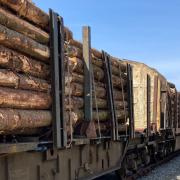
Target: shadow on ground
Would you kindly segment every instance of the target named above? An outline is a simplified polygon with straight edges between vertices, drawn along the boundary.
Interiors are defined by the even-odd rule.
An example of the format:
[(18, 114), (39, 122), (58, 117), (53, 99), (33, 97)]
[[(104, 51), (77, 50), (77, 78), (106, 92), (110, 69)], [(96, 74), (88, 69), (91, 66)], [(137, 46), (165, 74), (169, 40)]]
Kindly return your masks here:
[(119, 180), (117, 176), (116, 177), (115, 173), (111, 173), (111, 174), (106, 175), (99, 178), (94, 179), (96, 180)]

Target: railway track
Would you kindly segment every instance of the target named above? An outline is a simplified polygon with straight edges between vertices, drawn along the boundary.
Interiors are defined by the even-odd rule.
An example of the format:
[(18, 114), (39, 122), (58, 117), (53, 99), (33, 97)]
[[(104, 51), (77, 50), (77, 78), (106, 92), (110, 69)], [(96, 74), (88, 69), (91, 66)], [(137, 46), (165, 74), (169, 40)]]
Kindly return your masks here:
[(139, 169), (138, 170), (135, 174), (128, 175), (126, 179), (127, 180), (133, 180), (137, 179), (146, 175), (150, 172), (157, 167), (162, 165), (168, 162), (179, 155), (180, 155), (180, 151), (177, 151), (169, 155), (165, 158), (161, 160), (159, 160), (145, 167), (143, 167)]

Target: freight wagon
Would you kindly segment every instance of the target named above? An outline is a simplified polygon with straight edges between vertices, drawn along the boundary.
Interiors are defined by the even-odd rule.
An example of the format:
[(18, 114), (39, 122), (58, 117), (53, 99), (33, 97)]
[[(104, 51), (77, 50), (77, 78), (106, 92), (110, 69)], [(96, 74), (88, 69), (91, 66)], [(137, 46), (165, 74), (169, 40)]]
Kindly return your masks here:
[(116, 170), (121, 179), (125, 178), (127, 172), (136, 172), (138, 168), (158, 159), (162, 159), (180, 147), (180, 96), (174, 85), (168, 82), (160, 73), (144, 64), (123, 59), (113, 57), (104, 51), (100, 52), (95, 49), (91, 48), (90, 27), (83, 27), (83, 43), (73, 40), (72, 32), (64, 26), (63, 18), (52, 10), (47, 14), (27, 0), (0, 0), (0, 180), (50, 180), (61, 179), (65, 180), (76, 179), (92, 179)]

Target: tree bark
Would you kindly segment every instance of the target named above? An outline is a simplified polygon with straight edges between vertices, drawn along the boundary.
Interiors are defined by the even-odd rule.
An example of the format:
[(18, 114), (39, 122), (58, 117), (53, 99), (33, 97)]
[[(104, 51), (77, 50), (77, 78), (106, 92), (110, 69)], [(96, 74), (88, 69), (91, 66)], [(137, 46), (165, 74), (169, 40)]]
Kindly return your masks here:
[[(18, 16), (22, 17), (26, 20), (27, 20), (31, 23), (36, 25), (44, 30), (49, 32), (49, 15), (43, 11), (35, 5), (27, 0), (15, 0), (17, 1), (11, 0), (1, 0), (0, 3), (1, 4), (5, 5), (10, 9), (14, 11)], [(72, 32), (66, 27), (64, 28), (65, 36), (65, 37), (67, 41), (74, 38), (73, 37)]]
[[(84, 64), (82, 60), (75, 57), (71, 58), (72, 57), (66, 57), (65, 60), (65, 66), (67, 70), (69, 65), (69, 69), (71, 73), (72, 72), (74, 71), (78, 73), (83, 74), (84, 70)], [(127, 77), (123, 75), (122, 74), (122, 79), (118, 76), (112, 75), (112, 81), (114, 86), (119, 88), (121, 89), (123, 84), (123, 86), (125, 85), (127, 81)], [(93, 65), (93, 69), (94, 77), (97, 81), (104, 81), (105, 75), (104, 71), (99, 67), (95, 65)], [(122, 85), (121, 83), (122, 81)]]
[(23, 55), (10, 49), (4, 47), (0, 45), (0, 67), (7, 68), (17, 72), (21, 72), (40, 78), (47, 79), (50, 75), (50, 69), (49, 65), (46, 65), (45, 63), (37, 61), (29, 57)]
[[(82, 73), (83, 71), (83, 67), (84, 65), (82, 59), (80, 59), (75, 56), (73, 57), (66, 57), (65, 60), (66, 67), (67, 66), (69, 62), (70, 70), (73, 70), (77, 72)], [(103, 75), (100, 75), (104, 77), (104, 66), (102, 63), (102, 66), (99, 66), (100, 62), (103, 62), (99, 60), (96, 60), (97, 63), (93, 63), (94, 61), (92, 58), (93, 67), (94, 71), (96, 71), (100, 73), (101, 74)], [(123, 73), (125, 72), (121, 71), (120, 73), (120, 69), (114, 66), (112, 66), (112, 75), (117, 76), (119, 79), (121, 74), (122, 79), (123, 77), (124, 79), (127, 75)]]
[(43, 135), (40, 133), (44, 132), (42, 131), (43, 127), (40, 128), (31, 128), (33, 129), (27, 128), (22, 128), (13, 130), (9, 130), (8, 132), (8, 130), (2, 131), (0, 129), (0, 135), (27, 135), (25, 136), (30, 135), (28, 136), (37, 135)]
[[(84, 70), (84, 65), (83, 60), (80, 59), (75, 57), (66, 57), (65, 59), (65, 63), (66, 69), (69, 64), (69, 68), (71, 72), (74, 71), (78, 73), (83, 74)], [(104, 71), (102, 69), (95, 65), (93, 65), (93, 69), (94, 77), (95, 79), (100, 81), (101, 80), (104, 78)]]
[[(70, 86), (69, 88), (69, 86), (65, 86), (65, 96), (70, 96), (68, 95), (82, 97), (84, 96), (84, 88), (82, 84), (75, 83), (71, 83)], [(96, 86), (96, 97), (99, 98), (107, 98), (106, 91), (106, 89), (102, 87), (98, 86)], [(123, 95), (121, 91), (117, 90), (114, 89), (113, 91), (114, 95), (114, 99), (117, 100), (121, 100), (123, 99)], [(127, 93), (124, 93), (124, 98), (126, 99), (127, 97)]]
[[(73, 46), (76, 46), (77, 48), (82, 49), (83, 47), (82, 43), (73, 39), (71, 39), (70, 41), (69, 39), (69, 44)], [(98, 58), (98, 59), (102, 59), (102, 53), (97, 50), (93, 48), (91, 50), (92, 56)]]
[(71, 73), (65, 72), (65, 83), (68, 87), (68, 83), (72, 83), (73, 82), (83, 84), (84, 82), (84, 76), (80, 74), (74, 73), (73, 73), (69, 72)]
[(48, 47), (37, 42), (19, 33), (9, 29), (2, 25), (0, 25), (0, 43), (3, 45), (8, 47), (19, 51), (28, 55), (36, 58), (43, 61), (48, 61), (50, 57), (50, 52)]
[[(119, 64), (121, 68), (122, 73), (123, 72), (126, 72), (126, 64), (125, 66), (123, 62), (122, 64), (122, 61), (116, 58), (112, 57), (111, 56), (112, 69), (112, 73), (113, 73), (117, 75), (119, 74)], [(104, 64), (103, 66), (102, 55), (98, 50), (95, 49), (92, 49), (92, 63), (98, 66), (103, 68)], [(82, 43), (79, 42), (73, 39), (72, 38), (69, 42), (69, 45), (74, 46), (77, 48), (79, 48), (82, 52)]]
[(31, 22), (32, 22), (37, 25), (41, 27), (42, 28), (47, 30), (49, 27), (49, 18), (48, 14), (47, 14), (37, 7), (32, 3), (26, 0), (15, 0), (17, 1), (11, 0), (1, 0), (1, 3), (5, 5), (14, 11), (20, 16), (23, 17)]
[(74, 46), (68, 45), (70, 44), (66, 44), (64, 45), (65, 47), (65, 55), (69, 57), (76, 57), (80, 59), (84, 58), (83, 57), (83, 55), (82, 50)]
[[(83, 110), (79, 110), (75, 111), (70, 111), (72, 112), (67, 111), (65, 114), (65, 118), (68, 126), (70, 123), (70, 119), (71, 119), (73, 127), (74, 127), (80, 123), (80, 122), (84, 120), (84, 114)], [(98, 121), (98, 118), (100, 122), (108, 122), (106, 121), (110, 120), (110, 112), (108, 111), (104, 111), (102, 110), (97, 113), (94, 109), (93, 114), (93, 119), (91, 120)], [(121, 110), (117, 111), (116, 112), (116, 116), (118, 120), (124, 119), (124, 118), (128, 116), (128, 112), (126, 110), (125, 112)]]
[[(70, 100), (69, 97), (66, 97), (65, 100), (65, 105), (66, 109), (70, 109), (74, 110), (75, 109), (80, 109), (84, 107), (84, 99), (79, 97), (73, 97), (75, 96), (71, 97), (70, 96)], [(104, 99), (98, 98), (97, 101), (96, 103), (94, 98), (93, 99), (93, 108), (96, 109), (96, 104), (97, 102), (97, 108), (100, 109), (108, 109), (108, 103), (106, 99)], [(126, 100), (123, 104), (123, 101), (115, 101), (115, 108), (119, 110), (119, 109), (122, 110), (124, 109), (124, 105), (126, 109), (127, 107), (127, 102)]]
[(8, 28), (25, 35), (26, 36), (33, 39), (38, 42), (44, 44), (48, 44), (49, 40), (49, 34), (33, 25), (22, 19), (12, 14), (8, 11), (6, 9), (6, 11), (1, 8), (0, 9), (0, 23)]
[[(65, 86), (65, 94), (66, 96), (70, 95), (74, 96), (83, 97), (84, 95), (84, 86), (81, 84), (76, 83), (72, 83), (71, 83), (69, 88), (69, 86)], [(96, 97), (101, 98), (107, 97), (106, 96), (106, 92), (105, 88), (101, 87), (96, 87)]]
[(0, 108), (0, 134), (4, 134), (7, 131), (14, 131), (18, 129), (22, 129), (26, 128), (31, 129), (49, 126), (51, 125), (52, 119), (51, 113), (50, 111), (42, 110), (26, 110), (10, 109), (6, 109)]
[(3, 108), (8, 108), (27, 109), (35, 109), (39, 110), (43, 109), (49, 109), (51, 105), (51, 97), (49, 94), (45, 93), (36, 92), (30, 91), (21, 90), (6, 88), (0, 87), (0, 107)]
[(16, 73), (15, 72), (3, 69), (0, 69), (0, 86), (17, 88), (19, 89), (32, 90), (45, 92), (49, 92), (51, 87), (48, 83), (47, 81), (40, 79), (29, 76), (27, 76)]

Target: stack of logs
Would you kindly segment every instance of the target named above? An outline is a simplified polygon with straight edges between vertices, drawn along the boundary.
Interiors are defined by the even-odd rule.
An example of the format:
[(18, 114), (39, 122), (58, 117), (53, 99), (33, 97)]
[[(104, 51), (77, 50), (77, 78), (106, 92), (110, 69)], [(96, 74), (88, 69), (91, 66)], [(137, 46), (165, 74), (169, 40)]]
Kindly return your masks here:
[[(65, 60), (66, 74), (66, 78), (65, 82), (66, 82), (65, 90), (67, 98), (66, 99), (66, 106), (71, 115), (70, 119), (73, 125), (73, 129), (76, 129), (77, 124), (81, 123), (84, 118), (83, 109), (84, 101), (83, 97), (84, 95), (83, 91), (84, 91), (83, 65), (82, 48), (82, 44), (72, 39), (67, 42), (65, 46), (66, 53)], [(102, 54), (96, 50), (92, 48), (92, 64), (93, 78), (94, 76), (93, 83), (93, 118), (96, 129), (98, 134), (103, 136), (107, 134), (111, 128), (112, 123), (110, 117), (110, 109), (108, 109), (107, 86), (105, 79), (104, 63), (102, 58)], [(112, 57), (111, 56), (112, 78), (114, 100), (116, 115), (117, 120), (119, 125), (118, 129), (122, 132), (126, 131), (127, 119), (128, 114), (127, 107), (128, 106), (127, 101), (127, 77), (126, 66), (123, 65), (122, 62)]]
[[(40, 128), (51, 126), (52, 121), (51, 108), (52, 101), (51, 97), (50, 68), (49, 30), (49, 16), (29, 1), (27, 0), (0, 0), (0, 87), (0, 134), (28, 134), (37, 133)], [(68, 134), (73, 134), (78, 124), (84, 120), (83, 105), (84, 107), (84, 88), (82, 48), (82, 44), (72, 39), (72, 33), (65, 27), (65, 56), (64, 60), (65, 64), (65, 119), (67, 126), (67, 130)], [(108, 107), (106, 85), (104, 79), (105, 78), (104, 65), (102, 59), (102, 54), (92, 48), (92, 58), (94, 78), (93, 111), (93, 121), (97, 130), (100, 134), (109, 130), (111, 126), (110, 119), (110, 113)], [(112, 75), (116, 114), (119, 124), (119, 130), (123, 132), (122, 127), (126, 127), (127, 117), (127, 78), (126, 67), (118, 60), (112, 57)]]

